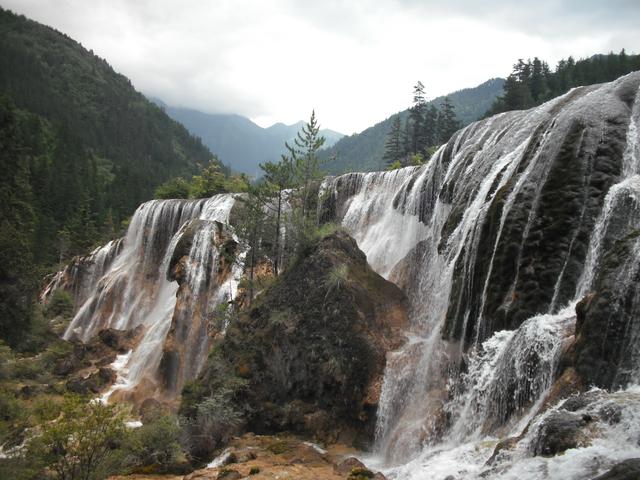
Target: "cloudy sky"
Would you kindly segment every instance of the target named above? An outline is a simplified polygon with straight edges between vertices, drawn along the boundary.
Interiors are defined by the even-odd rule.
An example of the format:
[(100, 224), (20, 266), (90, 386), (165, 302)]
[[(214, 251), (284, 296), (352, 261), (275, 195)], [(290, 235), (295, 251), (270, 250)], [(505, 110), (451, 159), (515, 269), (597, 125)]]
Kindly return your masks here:
[(59, 29), (103, 57), (118, 71), (128, 76), (140, 92), (159, 97), (171, 105), (192, 107), (211, 113), (238, 113), (249, 117), (264, 127), (279, 121), (290, 123), (307, 118), (314, 107), (322, 125), (348, 134), (357, 132), (408, 106), (411, 100), (411, 88), (419, 78), (424, 83), (429, 98), (474, 85), (494, 76), (507, 76), (515, 59), (539, 56), (552, 64), (569, 55), (579, 57), (624, 48), (637, 52), (640, 41), (640, 0), (518, 0), (370, 0), (0, 0), (0, 5)]

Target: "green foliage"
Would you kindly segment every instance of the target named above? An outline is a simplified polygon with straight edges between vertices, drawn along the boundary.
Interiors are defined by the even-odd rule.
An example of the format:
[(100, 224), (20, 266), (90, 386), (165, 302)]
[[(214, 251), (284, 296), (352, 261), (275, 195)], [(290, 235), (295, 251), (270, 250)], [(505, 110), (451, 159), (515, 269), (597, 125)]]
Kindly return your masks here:
[(226, 191), (225, 186), (225, 176), (218, 164), (212, 162), (197, 175), (192, 178), (191, 195), (194, 198), (207, 198), (219, 193), (223, 193)]
[(3, 174), (0, 180), (0, 337), (15, 348), (28, 341), (32, 350), (38, 342), (35, 333), (28, 335), (36, 314), (34, 304), (39, 278), (73, 256), (83, 253), (118, 234), (117, 228), (143, 201), (151, 198), (156, 187), (171, 177), (195, 174), (200, 166), (209, 164), (213, 156), (200, 142), (132, 87), (128, 79), (114, 72), (106, 62), (61, 33), (0, 8), (0, 168)]
[(158, 199), (182, 199), (189, 198), (190, 194), (190, 185), (188, 181), (181, 177), (177, 177), (167, 181), (156, 188), (154, 197)]
[(171, 179), (157, 187), (155, 191), (155, 198), (162, 199), (191, 198), (207, 198), (219, 193), (234, 192), (245, 192), (249, 187), (249, 182), (247, 177), (243, 174), (239, 175), (227, 176), (223, 171), (217, 160), (214, 160), (205, 167), (201, 169), (199, 174), (192, 177), (190, 181), (185, 180), (182, 176)]
[(403, 141), (403, 134), (400, 116), (396, 115), (393, 120), (391, 127), (389, 131), (385, 145), (385, 152), (383, 158), (387, 163), (388, 167), (396, 164), (400, 165), (405, 155), (405, 147)]
[(10, 347), (5, 344), (1, 339), (0, 341), (0, 381), (8, 379), (12, 374), (12, 366), (15, 361), (13, 352)]
[[(389, 162), (389, 158), (384, 158), (387, 151), (385, 147), (389, 139), (389, 133), (393, 128), (394, 123), (399, 116), (402, 131), (410, 113), (408, 109), (394, 115), (359, 133), (344, 137), (331, 147), (321, 150), (318, 155), (324, 162), (323, 169), (330, 173), (337, 174), (354, 171), (370, 171), (384, 169)], [(501, 94), (504, 80), (500, 79), (492, 79), (474, 88), (469, 88), (448, 94), (448, 96), (463, 127), (481, 118), (493, 102), (495, 98)], [(446, 97), (442, 96), (427, 102), (426, 115), (430, 115), (431, 108), (440, 109)], [(425, 132), (427, 145), (437, 145), (438, 141), (433, 138), (433, 133)], [(409, 151), (409, 145), (403, 146), (404, 150)], [(397, 160), (404, 161), (398, 156)], [(399, 138), (403, 141), (403, 134)]]
[(187, 433), (187, 448), (195, 458), (202, 459), (207, 458), (215, 450), (224, 444), (239, 431), (244, 419), (242, 412), (238, 409), (233, 400), (234, 393), (231, 389), (221, 388), (213, 395), (205, 398), (195, 406), (195, 416), (183, 418), (181, 422)]
[(414, 88), (413, 97), (414, 104), (410, 109), (403, 129), (401, 125), (400, 115), (395, 116), (387, 137), (383, 159), (387, 161), (387, 170), (392, 170), (409, 165), (417, 166), (424, 164), (424, 159), (435, 146), (447, 142), (451, 137), (461, 126), (457, 118), (454, 105), (448, 96), (444, 97), (439, 110), (433, 103), (429, 104), (425, 101), (424, 86), (419, 81)]
[(338, 291), (342, 288), (348, 283), (349, 277), (349, 270), (347, 265), (340, 265), (335, 267), (330, 270), (325, 281), (325, 287), (327, 288), (327, 292), (326, 296), (329, 296), (333, 291)]
[(268, 445), (266, 449), (272, 453), (276, 455), (283, 454), (291, 449), (291, 445), (286, 441), (282, 440), (278, 440)]
[(45, 348), (53, 341), (57, 340), (58, 336), (51, 329), (51, 324), (50, 319), (43, 314), (43, 309), (41, 305), (36, 304), (33, 308), (31, 314), (29, 329), (23, 331), (20, 340), (16, 346), (17, 351), (28, 353), (34, 353), (42, 351)]
[(420, 153), (416, 153), (416, 154), (411, 155), (409, 164), (413, 166), (419, 166), (424, 164), (425, 162), (423, 155)]
[(73, 313), (73, 300), (70, 294), (62, 289), (58, 289), (53, 292), (48, 302), (45, 311), (46, 318), (53, 318), (57, 316), (61, 316), (67, 318), (71, 317)]
[(203, 375), (197, 380), (186, 385), (183, 390), (180, 408), (180, 423), (185, 432), (184, 445), (194, 459), (203, 460), (209, 458), (213, 451), (226, 442), (232, 435), (236, 434), (244, 421), (244, 414), (237, 400), (246, 387), (247, 383), (244, 379), (237, 377), (234, 370), (223, 357), (219, 349), (215, 348), (210, 354)]
[(180, 440), (182, 431), (175, 416), (165, 413), (157, 416), (147, 423), (131, 432), (124, 448), (130, 457), (127, 461), (137, 467), (155, 465), (162, 471), (179, 461), (182, 454)]
[(270, 235), (273, 240), (273, 249), (270, 256), (274, 259), (274, 270), (276, 277), (280, 272), (280, 260), (285, 246), (281, 244), (281, 237), (282, 225), (288, 219), (284, 218), (283, 209), (283, 199), (286, 190), (294, 186), (294, 169), (292, 160), (286, 156), (282, 156), (281, 161), (277, 163), (269, 162), (259, 165), (264, 175), (264, 181), (263, 186), (264, 194), (268, 200), (266, 204), (274, 213), (271, 217), (275, 219)]
[(14, 106), (5, 97), (0, 97), (0, 170), (4, 173), (0, 178), (0, 337), (12, 345), (18, 344), (24, 332), (28, 331), (34, 312), (33, 297), (37, 287), (34, 260), (35, 243), (33, 237), (36, 226), (36, 217), (33, 206), (34, 199), (30, 182), (30, 159), (24, 150), (20, 132), (18, 115)]
[(640, 55), (627, 55), (624, 49), (618, 54), (598, 55), (576, 61), (571, 57), (559, 61), (553, 73), (547, 63), (536, 57), (532, 60), (518, 60), (504, 85), (502, 96), (498, 97), (484, 116), (488, 116), (505, 111), (530, 108), (565, 93), (574, 87), (611, 81), (630, 72), (640, 69)]
[(314, 229), (313, 236), (314, 241), (339, 231), (344, 231), (344, 227), (339, 224), (329, 222), (320, 225)]
[(403, 167), (402, 166), (401, 161), (397, 160), (392, 163), (388, 165), (387, 164), (386, 170), (391, 171), (391, 170), (395, 170)]
[(60, 417), (55, 421), (44, 423), (41, 428), (42, 434), (33, 438), (29, 445), (29, 458), (40, 459), (53, 473), (54, 477), (61, 480), (90, 479), (101, 479), (118, 469), (118, 447), (124, 440), (126, 433), (122, 412), (115, 407), (96, 402), (85, 403), (82, 399), (75, 397), (68, 397), (64, 403)]
[(365, 468), (361, 467), (356, 467), (351, 470), (348, 480), (366, 480), (372, 478), (376, 475), (371, 471)]
[(259, 474), (261, 470), (260, 469), (259, 467), (254, 466), (253, 468), (252, 466), (249, 472), (249, 475), (254, 475)]

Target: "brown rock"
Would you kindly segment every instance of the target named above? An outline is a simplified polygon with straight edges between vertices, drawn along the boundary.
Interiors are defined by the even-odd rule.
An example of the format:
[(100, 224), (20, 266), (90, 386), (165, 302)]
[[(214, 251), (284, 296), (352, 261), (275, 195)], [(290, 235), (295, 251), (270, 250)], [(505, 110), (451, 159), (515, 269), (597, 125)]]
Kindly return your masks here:
[(242, 478), (242, 476), (237, 470), (229, 469), (221, 469), (216, 478), (218, 480), (236, 480)]
[(355, 457), (350, 457), (335, 465), (334, 470), (338, 473), (342, 475), (350, 475), (353, 469), (358, 468), (366, 469), (365, 465)]

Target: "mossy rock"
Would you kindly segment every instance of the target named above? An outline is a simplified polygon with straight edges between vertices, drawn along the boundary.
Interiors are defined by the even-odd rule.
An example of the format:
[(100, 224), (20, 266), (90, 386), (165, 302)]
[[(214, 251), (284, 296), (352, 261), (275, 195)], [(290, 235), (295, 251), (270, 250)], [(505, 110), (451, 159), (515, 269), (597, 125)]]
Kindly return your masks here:
[(350, 476), (349, 474), (348, 480), (365, 480), (373, 478), (375, 475), (373, 472), (366, 468), (360, 467), (356, 467), (351, 470)]

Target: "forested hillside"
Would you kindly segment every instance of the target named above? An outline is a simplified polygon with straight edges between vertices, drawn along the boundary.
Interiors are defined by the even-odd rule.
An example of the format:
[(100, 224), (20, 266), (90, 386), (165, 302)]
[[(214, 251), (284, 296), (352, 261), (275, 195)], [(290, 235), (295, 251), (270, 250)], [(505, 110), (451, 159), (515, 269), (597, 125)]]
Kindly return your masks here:
[(11, 329), (19, 335), (21, 322), (26, 321), (39, 274), (50, 265), (87, 250), (97, 243), (113, 236), (122, 223), (141, 202), (152, 197), (155, 187), (170, 177), (195, 173), (212, 159), (210, 151), (184, 128), (134, 89), (127, 78), (113, 71), (109, 64), (64, 34), (0, 8), (0, 133), (2, 172), (0, 187), (2, 215), (0, 273), (0, 337), (12, 339)]
[[(302, 121), (289, 125), (277, 123), (267, 128), (262, 128), (244, 116), (233, 114), (210, 114), (192, 109), (169, 106), (160, 101), (154, 99), (166, 112), (169, 116), (183, 125), (194, 135), (202, 139), (203, 143), (213, 151), (223, 163), (235, 171), (245, 173), (254, 177), (260, 175), (259, 164), (269, 161), (278, 161), (281, 154), (286, 153), (284, 143), (292, 140), (304, 125)], [(329, 129), (322, 129), (320, 133), (325, 137), (327, 147), (334, 144), (344, 135)]]
[(527, 109), (541, 104), (548, 100), (568, 92), (571, 88), (611, 81), (629, 73), (640, 69), (640, 55), (627, 54), (624, 49), (619, 53), (600, 54), (576, 61), (573, 57), (559, 61), (553, 72), (547, 62), (536, 58), (525, 61), (521, 58), (513, 65), (513, 70), (504, 84), (504, 92), (494, 103), (485, 116), (512, 110)]
[[(401, 122), (405, 123), (410, 111), (408, 109), (391, 116), (383, 121), (357, 134), (342, 138), (335, 145), (320, 152), (320, 156), (325, 162), (322, 168), (331, 173), (341, 173), (349, 171), (370, 171), (383, 169), (385, 164), (384, 157), (386, 139), (396, 117), (400, 116)], [(504, 80), (500, 78), (496, 78), (487, 81), (477, 87), (465, 89), (451, 93), (448, 97), (455, 110), (458, 120), (465, 126), (481, 117), (492, 104), (497, 96), (502, 92)], [(439, 108), (443, 105), (446, 96), (440, 96), (427, 103), (427, 107), (432, 105)], [(425, 90), (428, 96), (428, 84)]]

